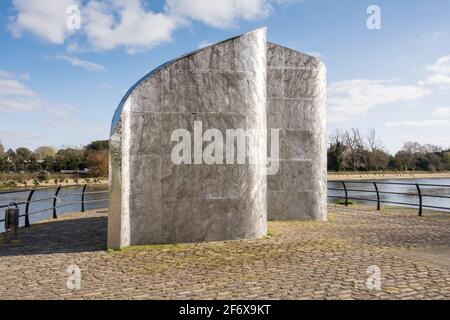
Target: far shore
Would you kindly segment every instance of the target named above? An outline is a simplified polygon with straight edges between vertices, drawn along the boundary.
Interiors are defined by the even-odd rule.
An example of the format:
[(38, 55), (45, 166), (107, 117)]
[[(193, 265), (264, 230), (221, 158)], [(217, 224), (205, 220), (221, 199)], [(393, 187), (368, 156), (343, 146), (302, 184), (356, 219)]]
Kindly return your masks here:
[(29, 179), (22, 182), (16, 182), (16, 185), (10, 188), (4, 187), (0, 187), (0, 191), (16, 190), (25, 189), (33, 189), (53, 187), (62, 186), (62, 187), (66, 186), (83, 185), (87, 184), (88, 185), (108, 185), (108, 179), (102, 178), (82, 178), (78, 179), (68, 178), (61, 181), (55, 182), (52, 178), (46, 181), (42, 181), (37, 185), (34, 181), (34, 179)]
[[(450, 179), (450, 172), (437, 172), (435, 173), (427, 172), (355, 172), (329, 172), (327, 177), (329, 181), (340, 181), (363, 180), (377, 180), (400, 179)], [(34, 180), (30, 179), (19, 182), (16, 181), (16, 185), (10, 188), (4, 187), (0, 187), (0, 191), (4, 191), (8, 190), (41, 188), (57, 186), (65, 186), (82, 185), (86, 184), (91, 185), (108, 185), (108, 178), (82, 178), (78, 179), (68, 178), (69, 179), (60, 180), (55, 183), (54, 179), (50, 179), (44, 182), (39, 182), (39, 186), (35, 184)]]
[(375, 180), (398, 179), (429, 179), (450, 178), (450, 172), (434, 172), (436, 173), (428, 172), (366, 172), (328, 172), (328, 181), (354, 180)]

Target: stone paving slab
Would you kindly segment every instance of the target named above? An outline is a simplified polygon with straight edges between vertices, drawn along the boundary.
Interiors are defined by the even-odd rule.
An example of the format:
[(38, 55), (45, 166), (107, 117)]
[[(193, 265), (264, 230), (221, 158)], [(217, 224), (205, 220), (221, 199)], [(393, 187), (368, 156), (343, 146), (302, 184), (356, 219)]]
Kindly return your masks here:
[[(103, 210), (72, 214), (57, 220), (37, 224), (29, 229), (22, 229), (17, 240), (10, 244), (0, 243), (0, 299), (450, 299), (450, 268), (448, 264), (450, 243), (450, 214), (426, 212), (424, 217), (419, 218), (414, 210), (385, 208), (381, 213), (367, 207), (345, 207), (329, 205), (330, 222), (269, 222), (270, 236), (264, 239), (195, 244), (165, 245), (134, 247), (119, 251), (106, 251), (106, 236), (107, 212)], [(81, 290), (69, 290), (66, 285), (68, 277), (67, 267), (77, 265), (81, 270)], [(368, 276), (367, 268), (374, 265), (381, 269), (381, 290), (369, 290), (366, 284)]]

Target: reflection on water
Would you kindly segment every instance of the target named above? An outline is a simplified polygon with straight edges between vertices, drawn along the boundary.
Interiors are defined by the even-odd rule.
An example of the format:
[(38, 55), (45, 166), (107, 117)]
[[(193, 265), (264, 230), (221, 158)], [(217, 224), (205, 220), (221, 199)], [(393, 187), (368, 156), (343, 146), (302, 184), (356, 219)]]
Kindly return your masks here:
[[(443, 179), (410, 179), (388, 180), (381, 180), (377, 181), (381, 200), (394, 202), (405, 203), (419, 204), (418, 192), (416, 186), (394, 185), (387, 185), (382, 183), (412, 183), (440, 185), (445, 185), (450, 186), (450, 179), (445, 178)], [(344, 181), (348, 189), (358, 190), (360, 191), (349, 191), (349, 198), (360, 198), (362, 199), (377, 200), (376, 193), (363, 192), (366, 191), (375, 191), (374, 185), (370, 183), (366, 184), (362, 184), (349, 181)], [(440, 186), (421, 186), (421, 191), (423, 195), (433, 195), (450, 197), (450, 187)], [(425, 205), (448, 208), (450, 209), (450, 199), (440, 198), (432, 198), (424, 196), (423, 199), (423, 204)], [(335, 189), (343, 189), (342, 183), (336, 182), (328, 182), (328, 187)], [(330, 191), (327, 193), (332, 196), (338, 196), (344, 198), (344, 191)], [(375, 202), (357, 200), (354, 202), (368, 204), (376, 206)], [(384, 192), (405, 193), (410, 195), (386, 194), (381, 193)], [(339, 199), (329, 198), (329, 202), (335, 202)]]
[[(52, 189), (36, 190), (32, 198), (29, 209), (30, 215), (30, 223), (45, 220), (51, 218), (53, 214), (53, 198), (55, 194), (56, 188)], [(61, 207), (57, 209), (57, 215), (60, 216), (68, 213), (81, 211), (81, 195), (83, 186), (62, 187), (58, 196), (56, 206)], [(85, 210), (90, 210), (108, 207), (108, 193), (100, 193), (108, 190), (108, 185), (93, 185), (87, 187), (85, 197)], [(7, 205), (11, 202), (26, 202), (30, 191), (22, 191), (16, 193), (0, 194), (0, 206)], [(25, 211), (25, 203), (19, 206), (21, 216)], [(0, 220), (4, 218), (4, 214), (5, 208), (0, 209)], [(0, 232), (4, 232), (4, 222), (0, 222)], [(20, 217), (20, 226), (24, 226), (24, 218)], [(32, 202), (41, 199), (42, 201)], [(35, 214), (30, 213), (39, 212)]]

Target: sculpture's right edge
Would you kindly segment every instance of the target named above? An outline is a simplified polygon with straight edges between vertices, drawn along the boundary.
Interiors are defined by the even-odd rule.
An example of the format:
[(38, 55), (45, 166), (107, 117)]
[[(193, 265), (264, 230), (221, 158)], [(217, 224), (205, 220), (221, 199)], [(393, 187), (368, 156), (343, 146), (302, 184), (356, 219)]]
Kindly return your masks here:
[(268, 188), (267, 197), (268, 219), (273, 220), (314, 220), (325, 221), (327, 217), (327, 179), (326, 124), (326, 69), (324, 65), (319, 59), (269, 42), (267, 55), (268, 65), (267, 73), (268, 87), (267, 101), (268, 129), (280, 129), (280, 169), (276, 175), (268, 176)]

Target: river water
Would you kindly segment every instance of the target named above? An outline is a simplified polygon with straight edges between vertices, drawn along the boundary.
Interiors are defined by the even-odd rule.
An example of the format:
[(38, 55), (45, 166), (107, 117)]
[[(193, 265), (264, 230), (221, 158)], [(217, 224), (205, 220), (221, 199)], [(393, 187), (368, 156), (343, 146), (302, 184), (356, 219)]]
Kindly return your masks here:
[[(419, 204), (418, 192), (416, 186), (394, 185), (387, 185), (382, 183), (412, 183), (440, 185), (445, 185), (450, 186), (450, 179), (446, 178), (435, 178), (431, 179), (412, 179), (370, 180), (370, 182), (379, 182), (378, 187), (380, 192), (389, 192), (408, 193), (412, 195), (380, 194), (381, 200), (394, 202)], [(423, 195), (434, 195), (450, 197), (450, 187), (428, 186), (421, 186), (421, 191)], [(440, 198), (435, 198), (423, 197), (423, 204), (426, 205), (441, 207), (450, 208), (450, 199)], [(362, 184), (350, 181), (345, 181), (348, 189), (361, 190), (369, 190), (374, 191), (375, 187), (371, 184)], [(360, 191), (349, 191), (349, 198), (355, 197), (357, 198), (377, 200), (376, 193), (371, 193)], [(337, 189), (343, 189), (342, 183), (336, 182), (329, 182), (327, 187)], [(329, 195), (342, 197), (344, 199), (344, 191), (328, 191)], [(376, 202), (356, 200), (355, 203), (360, 203), (372, 205), (376, 208)], [(339, 199), (329, 198), (329, 202), (335, 202)], [(385, 206), (390, 204), (381, 204)]]
[[(53, 198), (55, 194), (56, 188), (48, 189), (36, 190), (32, 198), (29, 209), (30, 216), (30, 223), (32, 224), (37, 221), (40, 221), (52, 218), (53, 214), (53, 209), (48, 209), (53, 207)], [(58, 206), (57, 211), (58, 216), (74, 212), (81, 212), (81, 194), (83, 186), (62, 187), (58, 196), (56, 206)], [(108, 207), (108, 193), (100, 193), (108, 190), (108, 185), (93, 185), (87, 187), (85, 198), (85, 210), (90, 210), (104, 208)], [(11, 202), (26, 202), (30, 191), (20, 191), (22, 192), (12, 193), (0, 194), (0, 206), (7, 205)], [(21, 216), (25, 211), (25, 203), (19, 206)], [(4, 214), (5, 208), (0, 208), (0, 220), (4, 219)], [(0, 232), (4, 232), (4, 222), (0, 222)], [(20, 217), (20, 226), (24, 226), (24, 218)], [(44, 199), (42, 201), (32, 202), (40, 199)], [(32, 212), (40, 212), (35, 214)]]
[[(381, 199), (387, 201), (419, 204), (416, 186), (392, 185), (386, 185), (382, 182), (395, 183), (413, 183), (443, 185), (450, 185), (450, 179), (445, 178), (443, 179), (420, 179), (378, 180), (379, 184), (379, 191), (384, 192), (410, 193), (412, 195), (403, 195), (381, 194)], [(46, 200), (30, 203), (29, 213), (44, 210), (46, 211), (30, 215), (30, 223), (45, 220), (52, 217), (53, 211), (53, 199), (56, 189), (46, 189), (42, 190), (36, 190), (31, 201), (42, 199)], [(56, 210), (58, 216), (73, 212), (77, 212), (81, 211), (81, 194), (83, 186), (74, 186), (70, 187), (62, 188), (57, 199), (57, 206), (62, 206)], [(108, 193), (95, 193), (109, 190), (107, 185), (95, 185), (87, 187), (85, 198), (85, 209), (90, 210), (104, 208), (108, 206)], [(7, 194), (0, 194), (0, 206), (5, 205), (11, 202), (25, 202), (29, 194), (29, 191), (20, 191), (22, 192)], [(450, 187), (422, 187), (422, 194), (437, 195), (450, 197)], [(450, 199), (423, 197), (423, 205), (429, 205), (450, 208)], [(375, 190), (373, 184), (362, 184), (350, 181), (346, 181), (347, 189), (370, 190)], [(376, 200), (376, 194), (359, 191), (349, 191), (349, 198), (355, 197), (358, 198)], [(337, 189), (342, 189), (342, 184), (338, 182), (329, 182), (327, 187)], [(329, 191), (329, 195), (341, 197), (344, 199), (344, 191)], [(375, 202), (357, 200), (356, 202), (376, 206)], [(21, 215), (25, 212), (25, 204), (19, 206)], [(0, 220), (4, 218), (4, 207), (0, 211)], [(0, 222), (0, 232), (4, 232), (4, 223)], [(20, 226), (25, 225), (23, 216), (20, 220)], [(335, 202), (339, 199), (329, 198), (329, 202)]]

